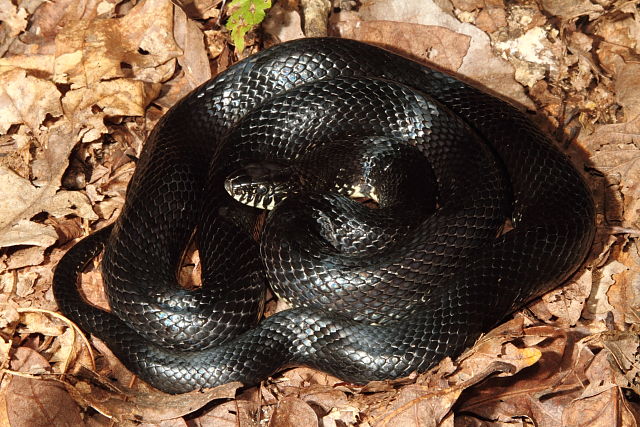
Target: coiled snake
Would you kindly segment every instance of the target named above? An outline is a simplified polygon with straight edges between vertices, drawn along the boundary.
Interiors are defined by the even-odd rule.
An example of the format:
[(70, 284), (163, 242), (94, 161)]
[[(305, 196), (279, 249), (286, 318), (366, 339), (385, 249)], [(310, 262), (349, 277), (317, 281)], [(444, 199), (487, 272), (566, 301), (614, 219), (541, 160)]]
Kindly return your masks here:
[[(189, 94), (166, 113), (148, 138), (127, 191), (127, 200), (115, 225), (103, 229), (79, 242), (63, 257), (54, 274), (54, 293), (62, 312), (84, 329), (102, 339), (125, 365), (155, 387), (175, 393), (237, 380), (252, 385), (288, 365), (307, 365), (356, 383), (402, 376), (429, 368), (446, 355), (455, 356), (514, 309), (565, 280), (583, 262), (594, 237), (595, 208), (588, 188), (563, 154), (521, 113), (508, 104), (437, 71), (372, 46), (351, 40), (326, 38), (291, 41), (263, 51), (240, 62)], [(312, 160), (317, 148), (316, 168), (337, 176), (350, 169), (362, 146), (383, 147), (376, 166), (400, 176), (404, 160), (410, 173), (399, 184), (379, 182), (383, 194), (379, 209), (371, 209), (339, 194), (311, 191), (290, 195), (270, 213), (258, 245), (252, 236), (255, 220), (261, 211), (238, 203), (223, 188), (228, 175), (252, 162)], [(104, 247), (102, 272), (112, 312), (108, 313), (84, 303), (76, 287), (77, 274)], [(188, 291), (177, 284), (176, 269), (194, 231), (202, 262), (202, 286)], [(266, 282), (295, 307), (258, 322)], [(393, 199), (408, 186), (416, 198)], [(500, 234), (506, 218), (511, 218), (514, 229)], [(397, 148), (403, 161), (384, 160)], [(414, 181), (425, 177), (423, 188)]]

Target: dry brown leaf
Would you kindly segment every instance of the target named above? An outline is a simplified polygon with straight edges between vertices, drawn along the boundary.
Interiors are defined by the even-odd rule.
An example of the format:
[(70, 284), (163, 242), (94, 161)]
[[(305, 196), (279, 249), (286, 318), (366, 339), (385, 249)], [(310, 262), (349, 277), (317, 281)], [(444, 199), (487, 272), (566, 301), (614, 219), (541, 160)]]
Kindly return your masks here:
[[(609, 315), (613, 318), (608, 318), (615, 325), (617, 329), (623, 331), (628, 329), (630, 325), (637, 327), (640, 323), (640, 289), (638, 289), (637, 284), (640, 277), (640, 259), (637, 250), (633, 250), (623, 254), (620, 258), (623, 263), (619, 263), (615, 260), (603, 268), (603, 271), (607, 271), (613, 281), (609, 287), (606, 287), (606, 301), (610, 306), (603, 305), (601, 312), (608, 309)], [(608, 269), (609, 265), (613, 268)]]
[(48, 133), (42, 132), (41, 125), (46, 116), (58, 117), (62, 112), (58, 90), (51, 82), (29, 76), (22, 70), (13, 70), (0, 75), (4, 82), (1, 97), (3, 106), (2, 110), (6, 115), (0, 133), (6, 132), (11, 125), (25, 125), (29, 130), (29, 134), (38, 140), (38, 150), (32, 149), (32, 142), (23, 142), (24, 148), (39, 155), (33, 160), (29, 156), (24, 156), (23, 161), (27, 164), (31, 162), (31, 180), (20, 176), (5, 167), (0, 166), (0, 234), (0, 246), (27, 244), (48, 247), (56, 241), (55, 231), (49, 226), (28, 221), (34, 216), (54, 206), (52, 202), (59, 180), (66, 166), (73, 143), (69, 128), (64, 120), (59, 121), (50, 128)]
[(543, 354), (536, 348), (518, 348), (510, 342), (520, 340), (527, 333), (539, 338), (533, 343), (539, 343), (548, 339), (549, 331), (544, 329), (540, 330), (523, 330), (524, 319), (520, 316), (496, 329), (479, 340), (474, 347), (461, 356), (457, 366), (452, 363), (450, 359), (445, 359), (432, 372), (418, 376), (417, 383), (402, 386), (400, 382), (396, 382), (397, 392), (391, 382), (381, 383), (375, 390), (367, 386), (362, 391), (375, 391), (379, 394), (364, 399), (360, 406), (367, 415), (367, 420), (375, 425), (441, 425), (441, 423), (452, 422), (450, 411), (463, 391), (492, 376), (509, 376), (516, 375), (524, 369), (536, 364)]
[(20, 38), (22, 43), (12, 45), (9, 53), (14, 54), (42, 55), (55, 53), (55, 37), (64, 26), (73, 21), (94, 19), (99, 13), (107, 17), (113, 13), (120, 0), (97, 1), (93, 0), (57, 0), (53, 2), (37, 0), (27, 3), (27, 8), (32, 14), (29, 20), (30, 24), (25, 34)]
[[(173, 73), (173, 61), (183, 53), (173, 38), (173, 4), (168, 0), (150, 0), (140, 3), (122, 18), (108, 19), (86, 19), (68, 23), (56, 37), (56, 56), (54, 82), (71, 84), (71, 89), (84, 88), (102, 81), (133, 76), (152, 82), (161, 82), (167, 80)], [(127, 64), (129, 68), (124, 68), (123, 64)]]
[(569, 20), (576, 19), (581, 16), (586, 15), (592, 20), (596, 19), (604, 12), (604, 8), (599, 4), (595, 4), (588, 0), (542, 0), (541, 3), (543, 9), (550, 14), (561, 17), (565, 20)]
[(220, 10), (216, 7), (224, 0), (186, 0), (188, 1), (181, 2), (181, 6), (188, 14), (190, 18), (205, 19), (214, 18), (218, 19), (220, 15)]
[(6, 340), (5, 338), (0, 337), (0, 363), (4, 366), (8, 366), (11, 358), (12, 351), (12, 344), (13, 344), (10, 340)]
[(394, 399), (386, 406), (372, 411), (369, 415), (372, 425), (389, 426), (426, 426), (439, 426), (458, 398), (463, 389), (454, 387), (436, 392), (429, 392), (429, 388), (419, 385), (410, 385), (402, 388)]
[(49, 226), (25, 220), (18, 220), (18, 221), (0, 230), (0, 247), (6, 247), (18, 245), (35, 245), (43, 248), (47, 248), (55, 243), (57, 239), (57, 234), (53, 228)]
[[(512, 67), (503, 60), (495, 56), (491, 47), (489, 37), (479, 29), (469, 24), (462, 23), (446, 11), (442, 10), (438, 4), (431, 0), (390, 0), (383, 2), (368, 2), (363, 4), (358, 11), (356, 19), (351, 12), (345, 15), (349, 20), (342, 24), (340, 18), (336, 24), (339, 35), (343, 34), (341, 25), (345, 25), (349, 29), (368, 21), (386, 21), (441, 27), (469, 38), (469, 46), (464, 53), (461, 65), (452, 71), (474, 81), (492, 91), (523, 106), (533, 109), (534, 107), (531, 101), (524, 93), (522, 86), (514, 80)], [(410, 50), (401, 45), (395, 46), (407, 54), (420, 58), (424, 56), (424, 49)], [(396, 45), (394, 38), (390, 34), (383, 42)], [(431, 43), (425, 41), (427, 48)], [(436, 46), (441, 43), (436, 39)], [(447, 46), (449, 50), (453, 46)]]
[(261, 408), (259, 403), (251, 401), (238, 399), (233, 401), (223, 403), (217, 406), (203, 415), (193, 420), (195, 427), (206, 427), (210, 426), (223, 427), (233, 427), (242, 426), (253, 427), (251, 426), (259, 427), (262, 416)]
[(535, 314), (537, 318), (549, 323), (564, 327), (575, 326), (581, 316), (584, 306), (592, 291), (593, 279), (591, 270), (586, 270), (576, 278), (569, 283), (544, 295), (541, 300), (528, 308)]
[[(8, 412), (8, 417), (11, 426), (65, 425), (82, 425), (82, 418), (79, 407), (60, 384), (52, 381), (18, 376), (13, 376), (7, 389), (6, 397)], [(23, 372), (42, 372), (50, 367), (44, 356), (29, 348), (21, 347), (16, 350), (11, 365), (11, 369)]]
[(366, 21), (356, 23), (350, 26), (345, 25), (341, 26), (341, 36), (351, 38), (379, 45), (387, 49), (403, 52), (409, 52), (418, 61), (433, 63), (446, 70), (455, 71), (459, 69), (465, 56), (468, 52), (470, 40), (468, 36), (437, 26), (429, 26), (407, 23), (400, 23), (388, 21)]
[[(621, 260), (626, 267), (619, 270), (614, 276), (615, 282), (607, 291), (607, 299), (614, 308), (611, 312), (617, 329), (623, 331), (629, 329), (629, 326), (636, 327), (640, 324), (640, 289), (637, 287), (640, 282), (640, 256), (637, 250), (631, 250), (623, 253), (620, 257)], [(637, 243), (632, 248), (637, 249)]]
[(0, 238), (0, 247), (20, 245), (37, 245), (45, 248), (53, 244), (57, 239), (57, 234), (52, 226), (28, 221), (25, 219), (42, 211), (58, 217), (70, 214), (74, 214), (80, 217), (95, 220), (99, 218), (93, 211), (86, 196), (77, 192), (71, 192), (63, 191), (55, 193), (48, 198), (48, 194), (53, 192), (53, 188), (45, 187), (44, 191), (33, 186), (31, 182), (0, 166), (0, 219), (0, 228), (3, 232)]
[(615, 284), (615, 276), (627, 269), (623, 264), (615, 260), (605, 265), (601, 270), (601, 278), (593, 285), (595, 285), (587, 303), (587, 307), (582, 316), (587, 319), (603, 321), (614, 308), (610, 305), (607, 294), (611, 286)]
[(347, 396), (345, 392), (333, 386), (325, 386), (317, 385), (315, 386), (301, 388), (297, 393), (301, 399), (313, 407), (318, 412), (324, 412), (324, 414), (318, 414), (321, 416), (329, 415), (332, 411), (353, 413), (353, 407), (349, 406)]
[[(476, 415), (481, 419), (503, 422), (513, 421), (513, 417), (529, 417), (538, 425), (559, 425), (560, 417), (556, 407), (562, 407), (572, 400), (571, 393), (581, 389), (580, 377), (570, 371), (573, 361), (571, 350), (567, 351), (567, 346), (572, 346), (572, 340), (564, 334), (561, 329), (544, 326), (528, 328), (524, 332), (536, 341), (545, 337), (538, 345), (542, 352), (538, 363), (522, 371), (519, 375), (508, 378), (493, 378), (480, 385), (466, 391), (459, 403), (461, 411)], [(578, 355), (582, 356), (581, 367), (590, 359), (591, 355), (586, 351)]]
[(507, 25), (507, 12), (504, 3), (498, 0), (452, 0), (452, 4), (454, 8), (453, 12), (458, 19), (462, 22), (468, 23), (472, 23), (480, 29), (488, 33), (492, 33)]
[(262, 25), (263, 30), (271, 37), (270, 43), (277, 42), (284, 42), (296, 39), (303, 38), (304, 34), (302, 30), (302, 24), (300, 15), (297, 10), (291, 10), (282, 2), (276, 2), (268, 12), (266, 17)]
[(617, 103), (623, 107), (624, 115), (627, 121), (635, 119), (640, 113), (640, 102), (638, 98), (638, 75), (640, 67), (636, 51), (640, 39), (636, 36), (640, 33), (640, 15), (635, 11), (598, 28), (598, 35), (606, 39), (607, 43), (598, 46), (597, 52), (598, 58), (603, 68), (615, 75), (614, 86), (614, 95)]
[(618, 70), (616, 74), (615, 89), (615, 97), (617, 102), (623, 107), (626, 119), (630, 120), (640, 116), (640, 65), (635, 61), (633, 62), (626, 62), (618, 66)]
[(475, 19), (475, 25), (482, 30), (489, 33), (493, 32), (498, 30), (506, 25), (506, 11), (501, 7), (489, 7), (481, 10), (478, 15)]
[[(176, 395), (169, 395), (143, 386), (136, 390), (121, 387), (117, 389), (104, 380), (94, 376), (90, 381), (77, 381), (75, 385), (65, 384), (68, 392), (78, 401), (85, 405), (93, 408), (117, 422), (132, 421), (143, 421), (151, 423), (158, 423), (177, 418), (197, 410), (213, 400), (233, 398), (241, 384), (237, 382), (229, 383), (215, 388)], [(89, 371), (84, 371), (85, 374), (90, 375)]]
[(598, 26), (595, 31), (598, 37), (603, 38), (606, 42), (599, 45), (597, 50), (598, 58), (605, 69), (613, 73), (619, 72), (619, 67), (624, 66), (628, 63), (628, 58), (633, 62), (637, 62), (634, 58), (635, 53), (634, 49), (638, 47), (638, 34), (640, 30), (640, 21), (637, 10), (633, 8), (630, 9), (623, 6), (620, 10), (621, 14), (617, 15), (606, 21), (606, 24)]
[[(318, 419), (325, 425), (334, 425), (338, 419), (349, 424), (355, 422), (360, 409), (349, 402), (348, 394), (352, 392), (352, 388), (344, 384), (340, 379), (313, 369), (301, 367), (289, 370), (283, 373), (277, 381), (261, 389), (261, 401), (266, 404), (275, 405), (285, 397), (289, 397), (302, 400), (314, 410)], [(352, 386), (358, 390), (359, 387)]]
[(96, 141), (103, 134), (109, 133), (105, 123), (105, 119), (117, 116), (144, 116), (146, 107), (159, 93), (161, 85), (154, 83), (147, 83), (139, 80), (125, 79), (117, 79), (113, 80), (98, 82), (87, 88), (81, 88), (67, 92), (63, 98), (62, 103), (66, 114), (84, 142)]
[(341, 380), (328, 374), (309, 368), (301, 367), (288, 370), (283, 374), (278, 382), (279, 387), (289, 387), (296, 388), (320, 385), (327, 385), (332, 386), (337, 383), (341, 382)]
[(184, 72), (184, 82), (187, 87), (187, 91), (198, 86), (212, 77), (204, 42), (203, 33), (194, 21), (188, 19), (184, 12), (179, 8), (174, 8), (174, 37), (178, 46), (185, 53), (177, 58)]
[(18, 55), (0, 58), (0, 74), (20, 69), (28, 71), (30, 75), (39, 76), (48, 76), (52, 75), (54, 66), (55, 56), (51, 54), (49, 55)]
[(6, 268), (9, 270), (19, 269), (24, 267), (38, 265), (44, 261), (44, 252), (37, 246), (33, 246), (22, 249), (19, 249), (12, 252), (10, 257), (7, 258), (6, 263)]
[(11, 0), (0, 0), (0, 56), (4, 55), (16, 36), (26, 29), (27, 25), (27, 10), (12, 3)]
[(27, 334), (35, 333), (44, 335), (45, 336), (58, 336), (62, 335), (65, 329), (60, 323), (51, 319), (51, 317), (44, 313), (36, 312), (26, 312), (22, 314), (20, 323), (24, 325), (17, 329), (18, 333)]
[(530, 29), (523, 34), (517, 37), (513, 37), (502, 40), (496, 43), (496, 48), (506, 56), (515, 68), (515, 79), (525, 86), (531, 87), (537, 82), (545, 77), (549, 72), (557, 74), (559, 66), (559, 42), (553, 43), (549, 41), (553, 39), (557, 36), (557, 30), (547, 27), (539, 26)]
[(626, 331), (624, 332), (606, 332), (593, 337), (588, 341), (592, 344), (597, 344), (606, 349), (605, 353), (608, 361), (611, 365), (614, 378), (611, 382), (620, 387), (632, 388), (638, 394), (640, 394), (640, 339), (637, 333), (633, 331)]
[(34, 271), (28, 271), (28, 270), (19, 276), (14, 290), (16, 296), (20, 297), (24, 297), (31, 296), (35, 291), (35, 287), (36, 281), (39, 277), (38, 273)]
[(0, 328), (6, 328), (9, 326), (13, 326), (20, 320), (20, 316), (17, 310), (19, 306), (14, 299), (9, 297), (10, 296), (5, 293), (0, 294)]
[(0, 198), (0, 227), (5, 227), (13, 222), (16, 217), (19, 217), (22, 212), (27, 209), (39, 192), (28, 180), (21, 177), (12, 171), (0, 166), (0, 190), (4, 193), (2, 198)]
[(307, 403), (300, 399), (293, 397), (285, 397), (279, 401), (277, 406), (270, 419), (269, 426), (274, 427), (295, 427), (303, 425), (311, 427), (318, 426), (318, 419), (315, 412)]
[[(4, 227), (1, 245), (37, 244), (46, 247), (55, 241), (54, 232), (50, 226), (27, 222), (36, 214), (43, 211), (56, 216), (75, 214), (88, 219), (97, 219), (84, 197), (78, 193), (56, 193), (60, 178), (66, 167), (70, 151), (79, 136), (85, 141), (93, 141), (108, 132), (104, 119), (123, 116), (143, 116), (147, 105), (159, 92), (159, 84), (120, 78), (129, 74), (150, 81), (162, 82), (172, 75), (175, 66), (174, 61), (182, 52), (171, 36), (174, 24), (172, 3), (167, 0), (155, 0), (141, 3), (121, 19), (93, 19), (68, 22), (56, 39), (56, 55), (54, 80), (69, 84), (77, 89), (67, 92), (62, 100), (56, 87), (51, 82), (29, 76), (23, 69), (13, 68), (23, 66), (19, 60), (3, 66), (11, 70), (0, 75), (0, 79), (5, 79), (4, 90), (0, 95), (0, 109), (5, 112), (0, 127), (0, 133), (6, 132), (12, 125), (25, 124), (33, 136), (40, 137), (40, 126), (46, 116), (59, 117), (64, 112), (66, 119), (49, 129), (49, 140), (41, 138), (40, 145), (45, 147), (45, 156), (36, 158), (32, 165), (31, 181), (37, 183), (38, 189), (27, 180), (17, 182), (18, 176), (4, 169), (0, 179), (7, 181), (0, 189), (5, 192), (0, 199), (13, 202), (0, 206), (0, 231)], [(208, 70), (203, 74), (185, 73), (188, 87), (180, 92), (185, 92), (209, 76)], [(182, 64), (187, 68), (200, 69), (206, 54), (193, 54)], [(182, 42), (197, 39), (197, 29), (183, 20)], [(21, 148), (29, 149), (29, 140), (15, 138)], [(24, 169), (12, 163), (13, 170)], [(44, 86), (33, 90), (38, 85)]]
[(222, 52), (223, 52), (226, 45), (226, 40), (225, 36), (223, 32), (219, 30), (205, 30), (204, 33), (206, 41), (206, 48), (210, 59), (214, 60), (219, 57)]
[(17, 125), (26, 124), (34, 136), (40, 135), (40, 126), (47, 115), (58, 117), (62, 115), (62, 108), (60, 102), (60, 93), (52, 82), (27, 75), (24, 69), (14, 69), (0, 74), (0, 133), (6, 133), (11, 125)]
[(600, 352), (593, 359), (584, 372), (588, 382), (580, 397), (571, 402), (563, 411), (562, 416), (563, 425), (580, 426), (633, 426), (637, 425), (633, 415), (622, 402), (621, 391), (616, 384), (608, 357), (608, 352)]
[(84, 232), (81, 219), (77, 217), (72, 217), (70, 218), (49, 218), (47, 222), (55, 229), (58, 236), (58, 244), (61, 245), (68, 243), (70, 241), (82, 236)]
[(563, 412), (562, 425), (593, 427), (608, 427), (613, 425), (623, 427), (637, 427), (637, 421), (632, 413), (624, 403), (624, 399), (621, 394), (619, 388), (610, 388), (595, 396), (582, 398), (570, 403)]
[(56, 372), (66, 373), (70, 362), (72, 361), (77, 341), (81, 341), (77, 337), (77, 331), (72, 328), (67, 328), (67, 330), (57, 338), (56, 343), (49, 360)]
[(609, 191), (615, 197), (610, 205), (612, 209), (606, 213), (608, 219), (621, 220), (620, 226), (630, 229), (640, 229), (640, 146), (637, 136), (640, 132), (640, 115), (627, 123), (601, 125), (596, 128), (594, 133), (582, 139), (583, 143), (592, 153), (590, 159), (595, 167), (605, 175)]

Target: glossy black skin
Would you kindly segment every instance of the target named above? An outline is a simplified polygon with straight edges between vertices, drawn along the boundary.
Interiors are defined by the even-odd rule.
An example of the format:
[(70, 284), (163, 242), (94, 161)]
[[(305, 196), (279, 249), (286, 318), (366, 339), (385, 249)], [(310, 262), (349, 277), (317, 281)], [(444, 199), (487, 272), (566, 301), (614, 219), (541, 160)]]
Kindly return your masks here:
[[(61, 261), (54, 276), (54, 293), (62, 311), (85, 330), (99, 336), (130, 369), (151, 384), (172, 394), (237, 380), (252, 385), (288, 365), (308, 365), (357, 383), (397, 377), (428, 369), (445, 356), (455, 356), (511, 311), (565, 280), (582, 263), (593, 241), (595, 216), (593, 201), (584, 181), (563, 154), (524, 115), (506, 103), (439, 72), (371, 46), (343, 39), (303, 39), (279, 45), (242, 61), (188, 95), (165, 115), (148, 139), (128, 189), (126, 204), (115, 226), (81, 240)], [(355, 134), (363, 141), (381, 136), (416, 149), (428, 160), (437, 188), (425, 191), (437, 195), (437, 208), (405, 209), (406, 222), (384, 209), (372, 210), (335, 194), (312, 193), (287, 197), (270, 215), (258, 247), (253, 237), (253, 225), (259, 211), (236, 203), (223, 188), (227, 175), (250, 162), (291, 160)], [(78, 271), (106, 245), (102, 271), (113, 314), (94, 309), (83, 301), (75, 286)], [(195, 228), (203, 266), (203, 288), (186, 291), (175, 283), (177, 264)], [(256, 324), (260, 315), (265, 283), (296, 306)], [(506, 217), (511, 217), (516, 229), (495, 238)]]

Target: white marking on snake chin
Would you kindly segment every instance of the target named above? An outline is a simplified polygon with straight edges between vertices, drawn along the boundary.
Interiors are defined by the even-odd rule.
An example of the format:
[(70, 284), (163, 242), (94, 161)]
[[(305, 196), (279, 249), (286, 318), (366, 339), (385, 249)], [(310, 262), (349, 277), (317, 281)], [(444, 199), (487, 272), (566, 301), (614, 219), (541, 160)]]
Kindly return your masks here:
[(275, 198), (269, 198), (269, 203), (265, 204), (264, 198), (260, 197), (256, 197), (250, 198), (245, 193), (239, 195), (237, 194), (232, 194), (233, 199), (243, 204), (259, 209), (269, 210), (273, 210), (275, 206)]
[[(366, 185), (358, 184), (351, 187), (350, 196), (352, 198), (370, 198), (377, 203), (379, 202), (379, 197), (376, 191), (376, 187), (371, 187)], [(367, 186), (371, 190), (366, 190)]]
[(272, 198), (271, 198), (269, 203), (265, 206), (263, 206), (263, 209), (269, 210), (273, 210), (275, 206), (275, 200)]

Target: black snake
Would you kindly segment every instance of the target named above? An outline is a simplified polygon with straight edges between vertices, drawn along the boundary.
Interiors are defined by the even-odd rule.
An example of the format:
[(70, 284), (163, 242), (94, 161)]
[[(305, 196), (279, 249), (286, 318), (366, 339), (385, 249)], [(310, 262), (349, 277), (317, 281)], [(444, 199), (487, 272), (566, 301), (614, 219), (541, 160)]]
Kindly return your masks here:
[[(356, 383), (398, 377), (430, 368), (446, 355), (454, 356), (517, 307), (564, 281), (584, 260), (594, 237), (595, 212), (591, 195), (579, 173), (526, 116), (508, 104), (440, 72), (369, 45), (348, 39), (304, 39), (281, 44), (245, 59), (190, 93), (164, 115), (149, 137), (128, 188), (126, 202), (116, 223), (80, 241), (63, 257), (54, 274), (54, 293), (62, 312), (84, 329), (102, 339), (125, 365), (149, 383), (168, 392), (181, 392), (237, 380), (252, 385), (288, 365), (307, 365)], [(287, 197), (269, 216), (258, 245), (252, 236), (259, 210), (238, 203), (223, 190), (226, 176), (252, 162), (296, 160), (319, 150), (317, 161), (335, 176), (346, 171), (361, 144), (382, 146), (384, 152), (399, 146), (413, 175), (399, 186), (389, 185), (384, 194), (396, 194), (408, 185), (415, 197), (414, 202), (371, 209), (337, 194), (312, 191)], [(85, 304), (76, 287), (77, 273), (104, 248), (102, 271), (112, 314)], [(194, 232), (202, 263), (202, 286), (188, 291), (177, 284), (176, 269)], [(262, 308), (266, 282), (294, 306), (257, 323)], [(402, 162), (376, 162), (398, 175)], [(422, 175), (427, 183), (425, 191), (412, 185)], [(500, 234), (506, 218), (510, 218), (514, 229)]]

